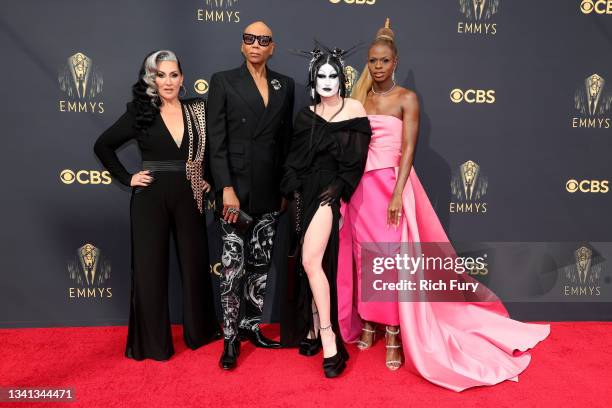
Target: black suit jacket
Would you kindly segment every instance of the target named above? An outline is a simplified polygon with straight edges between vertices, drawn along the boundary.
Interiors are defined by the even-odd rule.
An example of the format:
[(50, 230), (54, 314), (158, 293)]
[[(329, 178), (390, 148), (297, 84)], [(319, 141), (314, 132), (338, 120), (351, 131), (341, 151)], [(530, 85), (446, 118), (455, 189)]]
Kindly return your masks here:
[(294, 97), (294, 80), (268, 69), (267, 76), (269, 91), (268, 107), (264, 106), (263, 100), (252, 77), (245, 64), (236, 69), (215, 73), (211, 79), (208, 97), (207, 120), (211, 171), (217, 198), (217, 206), (222, 205), (221, 199), (223, 187), (233, 186), (240, 201), (241, 209), (251, 214), (260, 214), (279, 210), (281, 198), (279, 187), (284, 160), (287, 154), (292, 133), (292, 120)]

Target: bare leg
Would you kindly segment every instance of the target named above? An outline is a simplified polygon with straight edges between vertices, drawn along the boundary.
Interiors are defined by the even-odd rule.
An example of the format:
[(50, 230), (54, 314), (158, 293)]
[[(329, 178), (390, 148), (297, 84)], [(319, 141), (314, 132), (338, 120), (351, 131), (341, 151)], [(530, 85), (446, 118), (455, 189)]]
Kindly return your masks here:
[[(330, 206), (320, 206), (317, 210), (305, 234), (302, 250), (302, 264), (307, 275), (319, 318), (319, 323), (321, 328), (326, 328), (331, 326), (330, 308), (330, 292), (329, 283), (322, 267), (322, 262), (326, 247), (330, 236), (333, 220), (332, 210)], [(323, 353), (325, 358), (334, 356), (337, 352), (333, 330), (320, 330), (320, 334), (323, 347)]]

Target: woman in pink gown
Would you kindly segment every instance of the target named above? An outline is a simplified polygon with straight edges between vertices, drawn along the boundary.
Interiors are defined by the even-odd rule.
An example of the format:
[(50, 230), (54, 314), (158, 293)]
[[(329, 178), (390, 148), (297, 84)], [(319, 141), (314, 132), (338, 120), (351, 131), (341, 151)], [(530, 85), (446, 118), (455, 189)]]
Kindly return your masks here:
[(388, 19), (385, 27), (379, 30), (369, 50), (368, 63), (353, 91), (352, 97), (361, 101), (366, 109), (373, 133), (371, 139), (365, 172), (351, 200), (342, 210), (344, 219), (340, 234), (338, 274), (338, 319), (343, 338), (349, 342), (357, 342), (360, 349), (365, 350), (373, 344), (376, 324), (386, 325), (387, 367), (392, 370), (399, 368), (402, 362), (431, 382), (455, 391), (461, 391), (470, 387), (496, 384), (506, 380), (518, 381), (518, 376), (528, 365), (531, 357), (528, 350), (547, 337), (550, 331), (549, 325), (527, 324), (510, 319), (504, 306), (499, 300), (488, 297), (486, 302), (383, 302), (363, 301), (361, 290), (361, 243), (402, 242), (416, 243), (423, 242), (448, 243), (448, 239), (412, 166), (418, 130), (419, 107), (415, 93), (396, 85), (392, 75), (397, 64), (397, 51)]

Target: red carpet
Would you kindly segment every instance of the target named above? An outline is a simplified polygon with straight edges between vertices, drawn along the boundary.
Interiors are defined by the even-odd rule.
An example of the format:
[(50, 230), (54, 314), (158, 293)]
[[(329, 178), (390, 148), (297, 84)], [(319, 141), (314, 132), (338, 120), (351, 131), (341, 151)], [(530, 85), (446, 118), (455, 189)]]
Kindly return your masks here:
[[(351, 345), (349, 367), (339, 379), (324, 379), (321, 367), (322, 354), (309, 358), (298, 355), (296, 350), (261, 350), (244, 342), (238, 368), (232, 372), (224, 372), (216, 365), (222, 349), (221, 340), (192, 352), (182, 344), (182, 328), (173, 327), (176, 355), (166, 363), (150, 361), (136, 362), (122, 357), (127, 327), (34, 329), (0, 329), (0, 349), (3, 357), (0, 366), (0, 387), (19, 386), (73, 387), (78, 403), (0, 403), (4, 406), (135, 407), (208, 407), (254, 406), (387, 407), (428, 406), (432, 408), (445, 406), (520, 407), (576, 406), (593, 408), (611, 406), (612, 386), (612, 323), (589, 322), (575, 323), (553, 323), (551, 335), (534, 350), (531, 364), (516, 383), (507, 381), (496, 386), (479, 388), (456, 393), (431, 384), (404, 368), (392, 373), (385, 368), (383, 342), (378, 341), (373, 349), (363, 352)], [(269, 335), (273, 334), (275, 327), (265, 327)]]

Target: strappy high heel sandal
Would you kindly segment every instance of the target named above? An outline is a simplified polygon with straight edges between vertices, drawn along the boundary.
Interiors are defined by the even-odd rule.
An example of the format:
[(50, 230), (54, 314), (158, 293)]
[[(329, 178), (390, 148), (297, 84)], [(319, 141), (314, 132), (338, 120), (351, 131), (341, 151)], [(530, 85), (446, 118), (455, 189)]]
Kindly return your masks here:
[(390, 349), (400, 349), (399, 355), (399, 359), (389, 358), (389, 354), (387, 350), (386, 366), (389, 370), (394, 371), (400, 368), (402, 364), (401, 347), (401, 339), (399, 342), (397, 337), (395, 342), (399, 343), (394, 345), (389, 345), (389, 336), (396, 336), (400, 334), (400, 330), (394, 331), (389, 329), (389, 325), (386, 328), (386, 335), (385, 333), (386, 343), (385, 347), (388, 351)]
[[(362, 334), (361, 338), (357, 342), (357, 347), (361, 350), (365, 350), (371, 348), (374, 343), (376, 339), (376, 326), (370, 323), (369, 323), (372, 328), (373, 329), (366, 328), (365, 324), (362, 330)], [(372, 335), (371, 336), (371, 340), (369, 343), (363, 340), (363, 339), (366, 334)]]

